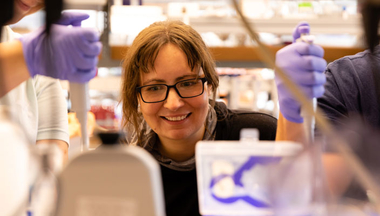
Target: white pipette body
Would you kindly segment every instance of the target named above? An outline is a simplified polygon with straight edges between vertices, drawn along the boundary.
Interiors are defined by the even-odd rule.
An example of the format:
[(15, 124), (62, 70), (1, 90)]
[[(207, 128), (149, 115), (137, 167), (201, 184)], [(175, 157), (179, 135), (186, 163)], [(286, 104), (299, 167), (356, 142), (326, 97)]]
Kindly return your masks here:
[[(304, 123), (303, 124), (306, 132), (306, 136), (307, 140), (309, 143), (313, 143), (314, 141), (315, 120), (314, 116), (305, 111), (307, 109), (305, 109), (301, 107), (301, 115), (304, 119)], [(315, 113), (317, 105), (317, 100), (318, 99), (314, 98), (309, 102), (312, 102), (313, 104), (313, 109)]]
[(70, 82), (70, 94), (71, 106), (71, 110), (74, 111), (79, 122), (81, 127), (81, 152), (85, 151), (89, 149), (89, 138), (87, 130), (87, 113), (90, 109), (89, 90), (88, 83), (80, 83)]
[[(301, 115), (304, 119), (304, 123), (303, 123), (306, 133), (307, 142), (312, 143), (314, 142), (314, 140), (315, 120), (314, 115), (310, 113), (307, 112), (305, 108), (301, 107)], [(309, 33), (302, 33), (300, 37), (300, 38), (297, 39), (296, 42), (304, 42), (309, 44), (313, 44), (315, 38), (313, 35), (309, 35)], [(316, 98), (312, 98), (310, 102), (311, 103), (313, 103), (313, 110), (315, 113), (317, 106), (317, 102)]]

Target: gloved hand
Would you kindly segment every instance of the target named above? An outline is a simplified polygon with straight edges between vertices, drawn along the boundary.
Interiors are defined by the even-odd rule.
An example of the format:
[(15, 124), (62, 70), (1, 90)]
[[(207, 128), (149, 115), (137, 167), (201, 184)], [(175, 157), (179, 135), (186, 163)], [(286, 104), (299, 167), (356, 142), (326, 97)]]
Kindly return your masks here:
[(310, 32), (310, 27), (308, 23), (306, 22), (300, 22), (296, 27), (294, 30), (292, 36), (293, 34), (293, 43), (297, 41), (296, 40), (300, 38), (301, 36), (301, 34), (309, 34)]
[[(324, 52), (323, 48), (318, 45), (311, 44), (303, 42), (296, 42), (283, 48), (276, 53), (276, 65), (284, 71), (292, 81), (296, 83), (303, 92), (311, 99), (314, 97), (318, 98), (324, 94), (324, 83), (326, 82), (326, 78), (323, 72), (327, 65), (326, 61), (323, 58)], [(280, 78), (276, 75), (275, 80), (278, 91), (278, 95), (280, 110), (282, 114), (287, 120), (298, 123), (302, 123), (303, 119), (300, 114), (301, 107), (299, 102), (295, 100), (295, 97), (288, 90)], [(300, 23), (293, 32), (294, 41), (300, 37), (300, 33), (309, 32), (309, 25), (306, 23)]]
[(38, 74), (59, 79), (82, 83), (87, 82), (96, 75), (96, 67), (101, 49), (102, 45), (99, 41), (99, 35), (94, 29), (90, 29), (77, 27), (69, 28), (67, 25), (79, 26), (81, 22), (90, 16), (82, 13), (72, 13), (67, 12), (62, 14), (62, 18), (57, 23), (52, 25), (49, 38), (47, 37), (44, 27), (25, 35), (19, 39), (22, 44), (24, 56), (31, 78)]
[(79, 12), (62, 12), (60, 19), (55, 23), (57, 24), (64, 25), (81, 26), (81, 22), (89, 18), (89, 15), (85, 13)]

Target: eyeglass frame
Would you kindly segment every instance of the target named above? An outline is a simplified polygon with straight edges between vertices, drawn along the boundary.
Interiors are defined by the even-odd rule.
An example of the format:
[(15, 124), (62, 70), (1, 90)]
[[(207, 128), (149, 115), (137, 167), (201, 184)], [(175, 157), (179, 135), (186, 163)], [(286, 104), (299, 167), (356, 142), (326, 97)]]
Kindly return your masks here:
[[(193, 98), (202, 95), (204, 92), (204, 83), (207, 82), (206, 76), (201, 78), (197, 78), (182, 80), (177, 82), (173, 85), (161, 84), (155, 84), (147, 85), (136, 87), (136, 91), (139, 93), (141, 98), (144, 103), (157, 103), (165, 101), (167, 99), (169, 92), (171, 88), (174, 88), (178, 95), (179, 96), (182, 98)], [(143, 98), (141, 91), (142, 88), (150, 86), (154, 86), (156, 85), (165, 85), (167, 88), (165, 97), (163, 100), (152, 102), (146, 102)], [(202, 91), (200, 94), (193, 96), (187, 97), (183, 97), (180, 93), (176, 86), (178, 83), (191, 80), (196, 80), (194, 79), (198, 79), (202, 81)]]

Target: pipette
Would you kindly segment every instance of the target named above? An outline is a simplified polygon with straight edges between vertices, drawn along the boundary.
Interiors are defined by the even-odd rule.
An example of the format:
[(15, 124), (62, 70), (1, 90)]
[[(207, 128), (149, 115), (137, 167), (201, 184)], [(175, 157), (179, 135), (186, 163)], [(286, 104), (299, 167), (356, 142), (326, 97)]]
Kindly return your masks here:
[(89, 149), (89, 139), (87, 131), (87, 113), (90, 109), (89, 96), (89, 90), (88, 83), (80, 83), (70, 82), (69, 87), (70, 85), (70, 94), (71, 106), (71, 110), (74, 111), (79, 122), (81, 127), (81, 152), (85, 151)]
[[(303, 124), (306, 132), (306, 136), (308, 143), (312, 143), (314, 142), (314, 138), (315, 120), (314, 116), (312, 113), (308, 113), (305, 108), (301, 107), (301, 115), (304, 119), (304, 123)], [(313, 44), (315, 38), (314, 36), (309, 34), (310, 29), (309, 26), (302, 26), (299, 28), (300, 34), (300, 38), (297, 39), (296, 42), (304, 42), (309, 44)], [(317, 103), (317, 102), (316, 98), (312, 98), (313, 110), (316, 111)]]
[[(80, 124), (81, 128), (81, 152), (85, 151), (89, 149), (89, 139), (87, 131), (87, 113), (90, 109), (90, 108), (89, 90), (88, 83), (82, 83), (70, 82), (69, 85), (70, 90), (71, 110), (72, 111), (76, 113), (76, 117), (78, 120)], [(81, 23), (74, 23), (76, 24), (72, 26), (74, 27), (81, 27)]]

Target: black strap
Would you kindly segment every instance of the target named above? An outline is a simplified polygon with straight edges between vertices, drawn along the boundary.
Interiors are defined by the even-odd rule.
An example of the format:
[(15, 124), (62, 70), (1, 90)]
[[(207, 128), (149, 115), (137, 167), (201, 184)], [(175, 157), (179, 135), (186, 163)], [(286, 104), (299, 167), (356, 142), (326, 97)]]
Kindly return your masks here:
[(49, 36), (51, 25), (60, 19), (61, 15), (61, 12), (63, 8), (63, 0), (45, 0), (45, 8), (46, 14), (45, 18), (46, 26), (46, 31), (48, 34)]
[(13, 16), (13, 8), (14, 0), (1, 0), (0, 7), (0, 25), (1, 23), (0, 32), (0, 40), (1, 38), (1, 34), (2, 28)]

